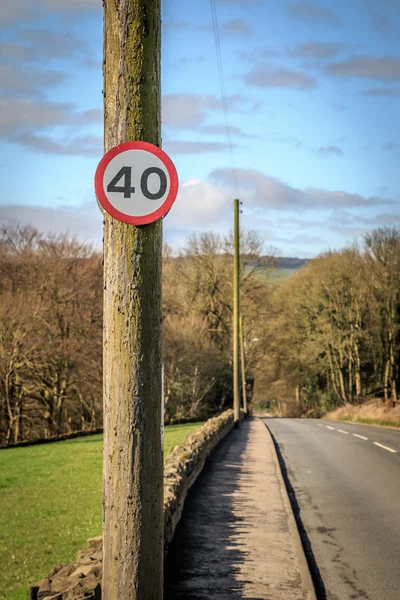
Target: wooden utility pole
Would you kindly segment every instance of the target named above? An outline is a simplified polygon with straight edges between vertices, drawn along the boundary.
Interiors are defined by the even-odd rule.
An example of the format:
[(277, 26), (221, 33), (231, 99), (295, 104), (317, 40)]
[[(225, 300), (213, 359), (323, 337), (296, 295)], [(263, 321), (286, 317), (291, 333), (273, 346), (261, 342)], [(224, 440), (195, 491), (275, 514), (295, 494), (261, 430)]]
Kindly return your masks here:
[(233, 279), (233, 382), (234, 404), (234, 422), (237, 428), (240, 423), (240, 398), (239, 375), (239, 320), (240, 298), (240, 249), (239, 210), (239, 199), (234, 199), (234, 244)]
[[(161, 600), (163, 585), (163, 453), (161, 437), (162, 418), (161, 409), (161, 282), (162, 220), (138, 227), (120, 222), (104, 213), (104, 460), (103, 483), (103, 600)], [(160, 146), (160, 0), (104, 0), (104, 125), (105, 151), (125, 141), (145, 141)]]
[(247, 418), (248, 414), (247, 400), (246, 389), (246, 382), (245, 363), (244, 342), (243, 319), (242, 313), (240, 315), (240, 346), (241, 364), (242, 386), (243, 403), (243, 407), (245, 418)]

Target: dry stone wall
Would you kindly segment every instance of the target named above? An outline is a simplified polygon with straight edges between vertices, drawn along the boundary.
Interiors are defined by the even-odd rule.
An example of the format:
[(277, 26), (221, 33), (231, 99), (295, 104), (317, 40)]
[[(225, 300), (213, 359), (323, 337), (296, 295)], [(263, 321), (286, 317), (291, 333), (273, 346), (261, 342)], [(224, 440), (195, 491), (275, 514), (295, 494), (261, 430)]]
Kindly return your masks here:
[[(164, 538), (166, 548), (171, 541), (177, 525), (181, 517), (185, 499), (189, 489), (202, 470), (206, 459), (212, 450), (225, 435), (230, 431), (234, 423), (233, 410), (229, 410), (216, 417), (208, 420), (200, 430), (188, 436), (184, 444), (174, 448), (167, 458), (164, 469)], [(55, 565), (47, 577), (37, 584), (30, 587), (29, 592), (29, 600), (101, 600), (102, 554), (102, 536), (88, 540), (88, 549), (79, 553), (76, 561), (66, 565)]]

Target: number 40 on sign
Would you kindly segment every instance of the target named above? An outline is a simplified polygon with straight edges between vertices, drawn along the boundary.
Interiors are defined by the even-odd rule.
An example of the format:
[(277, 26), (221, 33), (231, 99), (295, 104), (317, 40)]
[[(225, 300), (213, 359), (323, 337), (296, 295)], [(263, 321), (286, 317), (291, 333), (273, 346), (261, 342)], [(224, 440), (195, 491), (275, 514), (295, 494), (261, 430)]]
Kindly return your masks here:
[(95, 176), (95, 189), (97, 198), (104, 210), (118, 220), (128, 224), (141, 225), (150, 223), (164, 216), (170, 209), (176, 198), (178, 189), (178, 176), (174, 165), (168, 155), (155, 145), (145, 142), (127, 142), (114, 147), (104, 155), (97, 168)]

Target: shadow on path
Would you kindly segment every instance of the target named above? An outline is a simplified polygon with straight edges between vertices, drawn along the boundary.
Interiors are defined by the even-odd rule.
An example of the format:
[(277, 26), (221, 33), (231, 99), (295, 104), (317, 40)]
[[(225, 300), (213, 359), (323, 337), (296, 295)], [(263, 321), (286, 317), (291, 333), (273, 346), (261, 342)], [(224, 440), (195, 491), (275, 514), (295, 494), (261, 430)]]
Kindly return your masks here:
[(313, 582), (317, 599), (318, 600), (325, 600), (327, 599), (325, 586), (314, 555), (311, 542), (308, 536), (301, 517), (301, 511), (300, 506), (297, 500), (295, 492), (290, 480), (287, 467), (278, 443), (270, 428), (269, 429), (265, 419), (263, 420), (269, 430), (274, 443), (285, 484), (287, 490), (301, 540)]
[[(187, 599), (192, 600), (202, 600), (243, 599), (242, 591), (246, 582), (239, 578), (240, 566), (249, 558), (241, 543), (241, 529), (246, 526), (245, 519), (235, 514), (234, 506), (244, 501), (238, 497), (232, 498), (237, 490), (237, 479), (244, 465), (243, 458), (249, 435), (245, 426), (238, 430), (232, 430), (211, 454), (202, 473), (191, 489), (186, 500), (183, 513), (165, 562), (165, 600)], [(250, 600), (264, 600), (266, 598), (245, 596)], [(230, 452), (231, 445), (235, 443), (235, 452)]]

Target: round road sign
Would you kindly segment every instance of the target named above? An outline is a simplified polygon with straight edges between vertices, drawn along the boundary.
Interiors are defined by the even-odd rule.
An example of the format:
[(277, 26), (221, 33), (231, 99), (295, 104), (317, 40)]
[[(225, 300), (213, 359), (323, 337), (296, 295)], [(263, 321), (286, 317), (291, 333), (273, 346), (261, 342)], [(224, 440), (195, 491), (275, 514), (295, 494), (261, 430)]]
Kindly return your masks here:
[(174, 165), (168, 155), (155, 145), (145, 142), (133, 141), (123, 143), (113, 148), (103, 156), (97, 168), (95, 176), (95, 190), (97, 198), (104, 210), (118, 220), (128, 224), (141, 225), (150, 223), (164, 216), (170, 209), (176, 198), (178, 189), (178, 176)]

